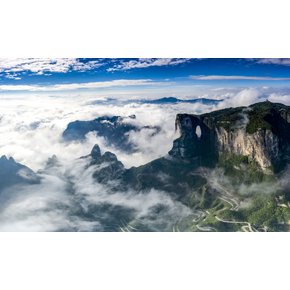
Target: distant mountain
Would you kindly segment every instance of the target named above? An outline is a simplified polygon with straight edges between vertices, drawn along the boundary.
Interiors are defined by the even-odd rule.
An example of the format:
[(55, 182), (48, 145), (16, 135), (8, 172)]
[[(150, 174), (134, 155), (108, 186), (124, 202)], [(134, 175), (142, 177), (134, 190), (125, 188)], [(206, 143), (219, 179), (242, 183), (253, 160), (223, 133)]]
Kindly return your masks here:
[(135, 115), (132, 115), (128, 117), (114, 116), (105, 116), (99, 117), (93, 120), (87, 121), (76, 121), (69, 123), (67, 127), (63, 133), (63, 138), (67, 141), (80, 140), (84, 140), (86, 135), (90, 132), (94, 132), (98, 135), (104, 137), (107, 143), (114, 146), (118, 149), (122, 150), (129, 153), (136, 151), (134, 144), (130, 143), (129, 138), (129, 133), (132, 131), (140, 131), (144, 129), (152, 129), (152, 135), (158, 134), (161, 128), (154, 126), (144, 126), (140, 127), (128, 122), (128, 120), (137, 118)]
[(108, 98), (104, 100), (97, 100), (90, 103), (93, 104), (120, 104), (118, 105), (125, 104), (135, 103), (144, 104), (153, 104), (160, 105), (165, 104), (172, 105), (180, 103), (202, 104), (205, 105), (216, 105), (223, 101), (223, 100), (212, 99), (208, 98), (202, 98), (186, 99), (182, 99), (174, 97), (162, 97), (164, 98), (152, 99), (138, 99), (124, 100), (116, 98)]
[(38, 178), (37, 176), (32, 170), (25, 166), (19, 163), (15, 162), (15, 161), (11, 156), (9, 159), (5, 156), (0, 157), (0, 192), (5, 188), (15, 185), (20, 184), (31, 184), (36, 183), (38, 182)]
[(153, 104), (169, 104), (186, 103), (190, 103), (194, 104), (197, 103), (207, 105), (215, 105), (221, 102), (222, 100), (211, 99), (205, 98), (187, 99), (180, 99), (173, 97), (165, 97), (163, 98), (151, 100), (141, 100), (140, 102), (144, 103)]

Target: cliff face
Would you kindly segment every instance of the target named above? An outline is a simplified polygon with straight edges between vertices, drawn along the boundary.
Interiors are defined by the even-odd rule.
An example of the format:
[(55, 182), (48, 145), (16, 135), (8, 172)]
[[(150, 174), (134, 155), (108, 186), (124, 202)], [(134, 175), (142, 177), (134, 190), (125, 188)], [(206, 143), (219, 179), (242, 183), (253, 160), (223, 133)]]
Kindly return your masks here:
[(208, 165), (215, 162), (217, 158), (217, 150), (216, 135), (215, 131), (211, 128), (204, 122), (200, 116), (184, 114), (178, 114), (176, 120), (176, 129), (178, 129), (180, 133), (180, 138), (176, 139), (173, 143), (173, 147), (169, 154), (174, 157), (185, 160), (189, 160), (197, 165)]
[(218, 143), (219, 153), (227, 154), (229, 153), (237, 155), (247, 156), (249, 159), (249, 161), (254, 161), (264, 170), (271, 167), (279, 158), (279, 140), (277, 136), (273, 134), (270, 130), (260, 130), (252, 134), (248, 134), (245, 129), (238, 129), (233, 132), (228, 132), (223, 128), (215, 128)]
[(177, 158), (185, 159), (189, 159), (202, 165), (214, 165), (218, 162), (220, 158), (229, 158), (232, 156), (239, 156), (247, 159), (247, 162), (256, 164), (263, 170), (270, 169), (277, 172), (284, 168), (290, 159), (290, 107), (279, 104), (275, 104), (268, 102), (263, 102), (247, 107), (231, 108), (200, 115), (178, 114), (176, 120), (176, 124), (177, 128), (180, 132), (180, 138), (174, 141), (173, 148), (168, 154)]

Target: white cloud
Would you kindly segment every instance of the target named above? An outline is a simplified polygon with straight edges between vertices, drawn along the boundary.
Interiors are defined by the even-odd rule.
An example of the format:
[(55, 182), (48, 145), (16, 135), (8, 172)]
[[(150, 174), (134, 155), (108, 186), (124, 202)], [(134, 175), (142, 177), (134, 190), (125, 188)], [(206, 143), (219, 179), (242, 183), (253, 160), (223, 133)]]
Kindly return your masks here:
[(99, 60), (94, 60), (86, 62), (82, 62), (80, 59), (74, 58), (21, 58), (9, 59), (0, 58), (0, 73), (9, 78), (10, 75), (16, 76), (24, 72), (40, 75), (48, 73), (65, 73), (71, 71), (85, 71), (93, 69), (99, 67), (103, 65)]
[(190, 76), (191, 79), (196, 80), (249, 80), (268, 81), (281, 81), (290, 80), (290, 78), (284, 77), (286, 78), (276, 77), (268, 77), (250, 76), (244, 76), (226, 75), (200, 75), (196, 76)]
[(20, 80), (22, 78), (18, 76), (19, 75), (15, 73), (8, 73), (4, 76), (8, 79)]
[(135, 60), (121, 60), (123, 61), (116, 60), (106, 61), (98, 59), (94, 60), (90, 60), (85, 62), (77, 58), (18, 58), (12, 59), (2, 58), (0, 61), (0, 74), (10, 79), (12, 75), (16, 77), (24, 73), (29, 73), (39, 75), (54, 73), (66, 73), (72, 71), (86, 71), (94, 69), (104, 65), (111, 64), (113, 67), (107, 68), (107, 71), (128, 70), (135, 68), (143, 68), (157, 66), (161, 66), (178, 65), (190, 61), (190, 59), (183, 58), (147, 58)]
[[(147, 229), (158, 231), (168, 231), (172, 230), (173, 225), (183, 218), (191, 215), (195, 212), (180, 202), (174, 200), (168, 193), (152, 189), (148, 192), (137, 192), (133, 190), (129, 190), (126, 192), (112, 192), (106, 186), (96, 183), (92, 175), (97, 168), (96, 166), (87, 167), (89, 160), (83, 159), (72, 160), (70, 164), (60, 165), (60, 170), (53, 168), (49, 171), (40, 174), (41, 178), (41, 184), (13, 187), (1, 193), (0, 198), (0, 231), (90, 231), (119, 230), (123, 227), (126, 230), (135, 228), (127, 226), (131, 223), (145, 225)], [(120, 218), (120, 207), (125, 209), (126, 212), (130, 212), (130, 220)], [(163, 210), (157, 213), (153, 210), (157, 205), (162, 205)], [(102, 209), (104, 204), (110, 205), (107, 209)], [(98, 210), (94, 210), (97, 206)]]
[(275, 93), (273, 93), (269, 95), (268, 100), (272, 102), (281, 103), (285, 104), (286, 105), (290, 105), (290, 95), (288, 94), (289, 95), (283, 94), (283, 95)]
[(132, 60), (122, 61), (121, 63), (117, 64), (112, 67), (107, 69), (107, 71), (114, 71), (123, 70), (123, 71), (132, 69), (141, 68), (153, 67), (166, 66), (176, 65), (180, 64), (185, 63), (191, 60), (192, 59), (184, 58), (156, 58), (158, 59), (152, 58), (141, 58), (137, 60)]
[(249, 88), (251, 89), (244, 89), (237, 93), (233, 95), (231, 95), (227, 97), (219, 104), (218, 103), (218, 108), (236, 107), (243, 106), (248, 106), (257, 102), (262, 101), (263, 94), (257, 89)]
[(118, 80), (98, 82), (76, 83), (65, 84), (45, 85), (0, 85), (0, 91), (28, 91), (33, 92), (48, 91), (46, 92), (55, 91), (61, 91), (83, 89), (95, 89), (102, 88), (117, 87), (138, 86), (170, 84), (169, 82), (155, 82), (150, 79), (141, 79), (135, 80), (123, 79)]
[(256, 59), (257, 62), (263, 64), (274, 64), (279, 65), (290, 66), (290, 58), (264, 58), (260, 59)]

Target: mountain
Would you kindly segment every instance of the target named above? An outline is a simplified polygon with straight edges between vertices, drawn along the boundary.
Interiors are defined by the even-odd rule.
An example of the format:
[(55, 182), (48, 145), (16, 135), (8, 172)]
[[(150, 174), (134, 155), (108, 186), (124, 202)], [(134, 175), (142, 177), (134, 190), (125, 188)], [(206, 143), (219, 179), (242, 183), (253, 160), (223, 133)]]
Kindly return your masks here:
[(169, 104), (186, 103), (190, 103), (194, 104), (195, 103), (207, 105), (216, 105), (222, 101), (222, 100), (211, 99), (205, 98), (187, 99), (180, 99), (173, 97), (165, 97), (163, 98), (151, 100), (143, 100), (139, 101), (139, 102), (151, 104)]
[[(173, 149), (168, 153), (174, 157), (191, 159), (198, 158), (201, 164), (210, 163), (215, 164), (218, 162), (233, 162), (233, 159), (239, 160), (246, 164), (254, 165), (265, 171), (272, 171), (276, 173), (284, 169), (290, 160), (290, 107), (281, 104), (277, 104), (267, 101), (252, 105), (248, 107), (242, 107), (225, 109), (201, 115), (178, 114), (176, 120), (176, 126), (181, 134), (180, 138), (174, 141)], [(197, 127), (200, 132), (200, 137), (196, 134)]]
[(155, 126), (142, 126), (140, 127), (129, 122), (131, 120), (135, 119), (136, 115), (132, 115), (128, 117), (114, 116), (102, 116), (90, 121), (76, 121), (69, 123), (67, 127), (63, 133), (64, 140), (69, 141), (80, 140), (84, 140), (86, 135), (90, 132), (94, 132), (98, 135), (104, 137), (107, 143), (114, 146), (118, 149), (122, 150), (129, 153), (136, 151), (134, 144), (130, 142), (129, 137), (129, 133), (132, 131), (151, 130), (153, 135), (160, 133), (160, 128)]
[[(125, 172), (139, 171), (139, 182), (140, 180), (140, 171), (145, 171), (147, 175), (153, 175), (158, 172), (157, 168), (164, 168), (160, 171), (168, 173), (171, 169), (175, 177), (186, 170), (189, 171), (195, 168), (203, 167), (214, 168), (219, 166), (227, 168), (231, 167), (231, 171), (239, 170), (239, 166), (247, 167), (263, 174), (280, 173), (290, 162), (290, 107), (280, 104), (275, 104), (267, 101), (255, 104), (248, 107), (229, 108), (200, 115), (178, 114), (176, 118), (176, 130), (180, 132), (180, 137), (173, 142), (173, 146), (168, 155), (136, 168), (134, 167)], [(176, 170), (179, 164), (181, 168)]]
[[(95, 171), (94, 177), (98, 182), (110, 184), (112, 192), (134, 190), (138, 192), (147, 192), (153, 189), (166, 192), (176, 200), (196, 211), (201, 213), (200, 218), (192, 220), (180, 220), (177, 226), (180, 230), (191, 231), (289, 231), (288, 222), (290, 218), (290, 182), (288, 176), (287, 166), (290, 162), (290, 107), (280, 104), (272, 103), (267, 101), (255, 104), (248, 107), (229, 108), (200, 115), (178, 114), (176, 118), (176, 128), (180, 133), (180, 137), (173, 142), (173, 147), (166, 156), (152, 161), (142, 166), (125, 169), (115, 155), (112, 159), (114, 166), (110, 168), (110, 174), (106, 172), (107, 180), (102, 181), (103, 172)], [(108, 164), (104, 157), (100, 155), (98, 146), (96, 147), (98, 164)]]
[(120, 177), (120, 176), (124, 171), (124, 165), (117, 159), (116, 155), (110, 152), (106, 152), (102, 155), (100, 149), (98, 145), (95, 145), (92, 150), (89, 156), (86, 157), (91, 157), (91, 161), (89, 165), (90, 166), (96, 166), (97, 168), (93, 176), (98, 182), (103, 183), (107, 183), (112, 180), (114, 180)]
[(5, 156), (0, 157), (0, 192), (4, 189), (9, 187), (12, 186), (20, 184), (31, 184), (36, 183), (39, 181), (37, 176), (32, 170), (25, 166), (19, 163), (15, 162), (15, 161), (11, 156), (9, 159)]
[(132, 103), (149, 104), (163, 105), (169, 104), (167, 105), (172, 105), (180, 103), (189, 103), (193, 104), (198, 103), (196, 104), (211, 105), (216, 105), (223, 101), (223, 100), (212, 99), (206, 98), (183, 99), (182, 99), (174, 97), (162, 97), (164, 98), (152, 99), (135, 99), (123, 100), (119, 98), (108, 98), (104, 100), (103, 99), (99, 99), (91, 102), (92, 105), (97, 104), (119, 104), (119, 105), (123, 104), (123, 105)]

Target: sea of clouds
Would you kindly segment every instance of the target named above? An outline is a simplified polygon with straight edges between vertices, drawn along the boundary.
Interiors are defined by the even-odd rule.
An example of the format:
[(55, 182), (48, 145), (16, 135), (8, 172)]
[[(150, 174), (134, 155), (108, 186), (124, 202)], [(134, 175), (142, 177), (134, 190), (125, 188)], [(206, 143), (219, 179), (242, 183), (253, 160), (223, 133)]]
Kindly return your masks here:
[[(172, 226), (181, 218), (197, 214), (183, 204), (174, 200), (166, 193), (154, 190), (147, 192), (117, 192), (111, 193), (105, 186), (96, 183), (92, 177), (93, 167), (86, 169), (88, 160), (78, 158), (89, 154), (94, 144), (99, 144), (101, 150), (114, 152), (127, 168), (141, 165), (167, 154), (172, 145), (172, 141), (178, 137), (178, 132), (175, 132), (175, 117), (177, 113), (187, 113), (198, 114), (228, 107), (247, 105), (268, 99), (274, 102), (280, 102), (290, 105), (290, 95), (285, 91), (279, 91), (268, 88), (242, 88), (232, 90), (228, 89), (212, 90), (211, 94), (202, 97), (212, 97), (224, 100), (217, 105), (213, 106), (183, 103), (169, 105), (143, 104), (136, 101), (139, 96), (123, 96), (114, 101), (106, 101), (108, 96), (104, 95), (84, 94), (71, 96), (59, 94), (48, 95), (44, 94), (13, 94), (0, 96), (0, 155), (12, 156), (16, 161), (29, 167), (40, 176), (42, 183), (24, 186), (16, 186), (8, 189), (0, 194), (0, 231), (85, 231), (134, 230), (134, 220), (146, 225), (145, 230), (172, 230)], [(148, 125), (161, 127), (161, 133), (152, 136), (148, 130), (130, 133), (129, 140), (134, 143), (138, 150), (132, 154), (127, 154), (107, 144), (103, 138), (93, 133), (88, 134), (85, 142), (63, 142), (62, 133), (69, 122), (77, 120), (91, 120), (97, 117), (107, 115), (129, 116), (135, 114), (137, 118), (127, 120), (141, 126)], [(45, 168), (48, 159), (53, 155), (57, 156), (58, 164), (52, 168)], [(114, 216), (116, 212), (124, 211), (124, 220), (120, 220), (119, 215)], [(163, 210), (157, 213), (153, 210), (160, 204), (164, 206)]]

